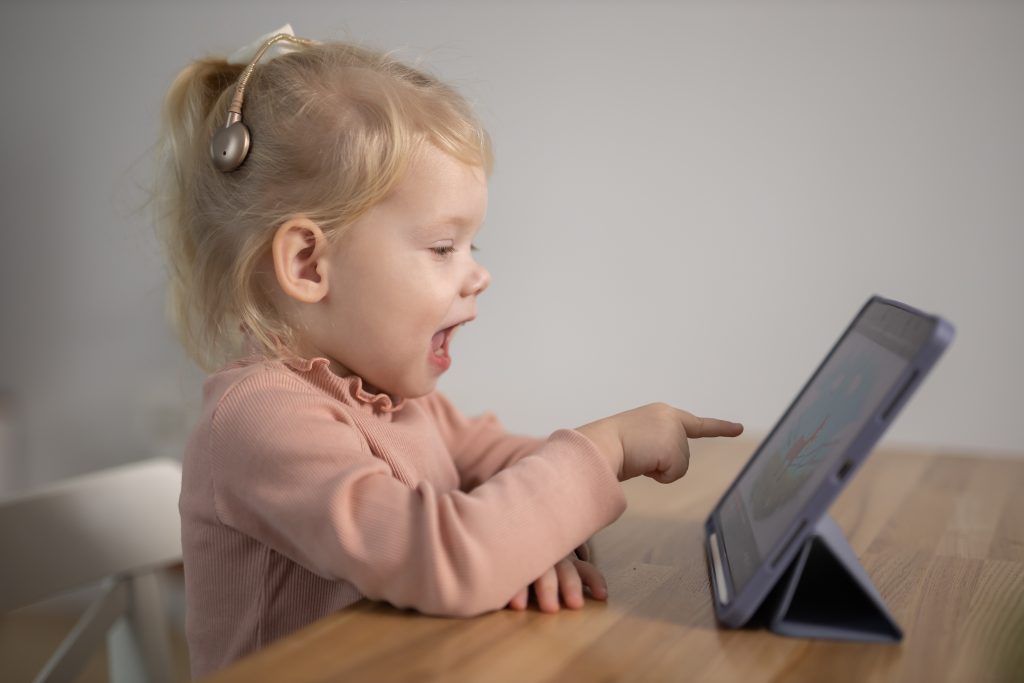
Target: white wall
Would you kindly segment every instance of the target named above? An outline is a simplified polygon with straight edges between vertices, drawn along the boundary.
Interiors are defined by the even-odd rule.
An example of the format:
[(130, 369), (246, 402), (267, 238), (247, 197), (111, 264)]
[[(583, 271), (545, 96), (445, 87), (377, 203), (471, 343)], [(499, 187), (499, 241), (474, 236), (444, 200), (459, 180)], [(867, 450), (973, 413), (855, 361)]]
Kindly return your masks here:
[(480, 316), (453, 344), (454, 365), (440, 385), (469, 414), (490, 408), (513, 430), (543, 434), (655, 400), (742, 421), (754, 432), (768, 429), (858, 307), (872, 292), (887, 295), (949, 317), (959, 328), (957, 341), (886, 438), (952, 448), (1024, 452), (1020, 411), (1024, 225), (1024, 3), (967, 1), (903, 3), (433, 2), (166, 3), (84, 2), (5, 4), (7, 32), (0, 44), (0, 84), (3, 94), (0, 260), (0, 392), (15, 434), (0, 490), (179, 449), (197, 407), (201, 375), (185, 361), (164, 321), (162, 262), (143, 203), (160, 100), (173, 75), (192, 57), (229, 51), (288, 20), (310, 38), (342, 37), (401, 51), (454, 83), (476, 103), (495, 139), (497, 156), (488, 221), (477, 243), (495, 281), (480, 302)]

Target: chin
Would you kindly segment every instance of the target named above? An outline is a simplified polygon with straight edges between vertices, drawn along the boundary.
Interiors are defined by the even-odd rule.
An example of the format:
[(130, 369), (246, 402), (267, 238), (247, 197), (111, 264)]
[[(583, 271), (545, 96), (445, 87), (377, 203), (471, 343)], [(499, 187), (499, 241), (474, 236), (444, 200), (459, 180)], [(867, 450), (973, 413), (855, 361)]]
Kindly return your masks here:
[(435, 390), (437, 382), (435, 378), (416, 385), (409, 387), (407, 393), (399, 394), (407, 398), (412, 399), (424, 396)]
[[(430, 384), (429, 380), (410, 378), (396, 381), (388, 382), (379, 385), (369, 382), (371, 386), (375, 387), (376, 392), (382, 392), (399, 399), (410, 399), (417, 398), (430, 392), (433, 388)], [(369, 381), (364, 378), (364, 383)]]

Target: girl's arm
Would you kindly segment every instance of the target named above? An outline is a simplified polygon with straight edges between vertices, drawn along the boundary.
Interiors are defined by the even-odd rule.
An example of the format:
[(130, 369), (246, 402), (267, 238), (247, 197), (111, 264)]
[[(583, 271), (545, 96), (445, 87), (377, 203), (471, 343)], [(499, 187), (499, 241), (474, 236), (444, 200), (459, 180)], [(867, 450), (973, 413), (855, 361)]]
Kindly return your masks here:
[(420, 400), (434, 418), (443, 439), (448, 447), (460, 476), (460, 488), (464, 491), (470, 491), (499, 471), (539, 449), (547, 441), (542, 438), (512, 434), (506, 431), (496, 416), (490, 412), (471, 418), (466, 416), (441, 392), (435, 390)]
[(259, 375), (242, 381), (260, 385), (247, 393), (237, 386), (223, 398), (211, 422), (207, 453), (215, 505), (219, 520), (325, 577), (348, 580), (367, 597), (432, 614), (468, 616), (503, 607), (518, 592), (599, 529), (614, 521), (625, 509), (625, 500), (612, 467), (591, 440), (574, 430), (557, 430), (535, 452), (492, 476), (471, 491), (438, 492), (428, 482), (412, 488), (394, 477), (387, 463), (368, 452), (363, 439), (344, 410), (292, 377)]
[[(424, 405), (434, 417), (443, 439), (448, 447), (460, 476), (460, 488), (464, 491), (470, 491), (499, 471), (539, 449), (547, 441), (542, 438), (513, 434), (506, 431), (495, 414), (488, 411), (474, 418), (467, 417), (440, 391), (435, 390), (422, 399)], [(579, 559), (594, 563), (594, 553), (589, 539), (574, 550), (575, 554)]]

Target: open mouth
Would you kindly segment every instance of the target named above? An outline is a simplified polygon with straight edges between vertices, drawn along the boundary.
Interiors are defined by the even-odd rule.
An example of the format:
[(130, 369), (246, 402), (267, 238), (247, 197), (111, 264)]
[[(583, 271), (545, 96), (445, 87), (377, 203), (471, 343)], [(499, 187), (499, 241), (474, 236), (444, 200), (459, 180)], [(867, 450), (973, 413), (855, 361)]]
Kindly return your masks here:
[(464, 323), (460, 323), (444, 329), (435, 333), (432, 339), (432, 347), (433, 355), (438, 358), (444, 358), (449, 357), (449, 348), (450, 342), (456, 331)]
[(458, 329), (474, 318), (470, 318), (454, 324), (435, 333), (431, 340), (431, 358), (437, 366), (442, 369), (446, 369), (450, 366), (451, 362), (449, 351), (451, 340)]

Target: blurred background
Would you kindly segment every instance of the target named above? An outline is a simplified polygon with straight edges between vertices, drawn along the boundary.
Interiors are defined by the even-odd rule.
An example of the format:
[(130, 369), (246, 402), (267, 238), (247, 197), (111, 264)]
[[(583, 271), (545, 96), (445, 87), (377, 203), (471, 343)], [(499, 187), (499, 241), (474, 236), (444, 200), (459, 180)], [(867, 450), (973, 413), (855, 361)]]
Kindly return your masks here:
[(497, 159), (488, 218), (476, 244), (494, 282), (480, 300), (479, 316), (453, 343), (453, 365), (439, 385), (467, 414), (493, 410), (510, 430), (541, 435), (654, 401), (743, 422), (754, 435), (769, 429), (862, 303), (877, 292), (949, 318), (958, 327), (958, 339), (889, 433), (886, 441), (1007, 455), (1024, 453), (1022, 409), (1024, 319), (1024, 2), (517, 2), (130, 2), (5, 2), (0, 78), (3, 95), (0, 274), (0, 496), (70, 475), (157, 455), (179, 456), (198, 411), (202, 375), (181, 352), (165, 315), (165, 270), (146, 203), (162, 96), (180, 68), (205, 54), (226, 54), (286, 22), (311, 39), (344, 39), (392, 50), (454, 84), (473, 102), (494, 138)]

